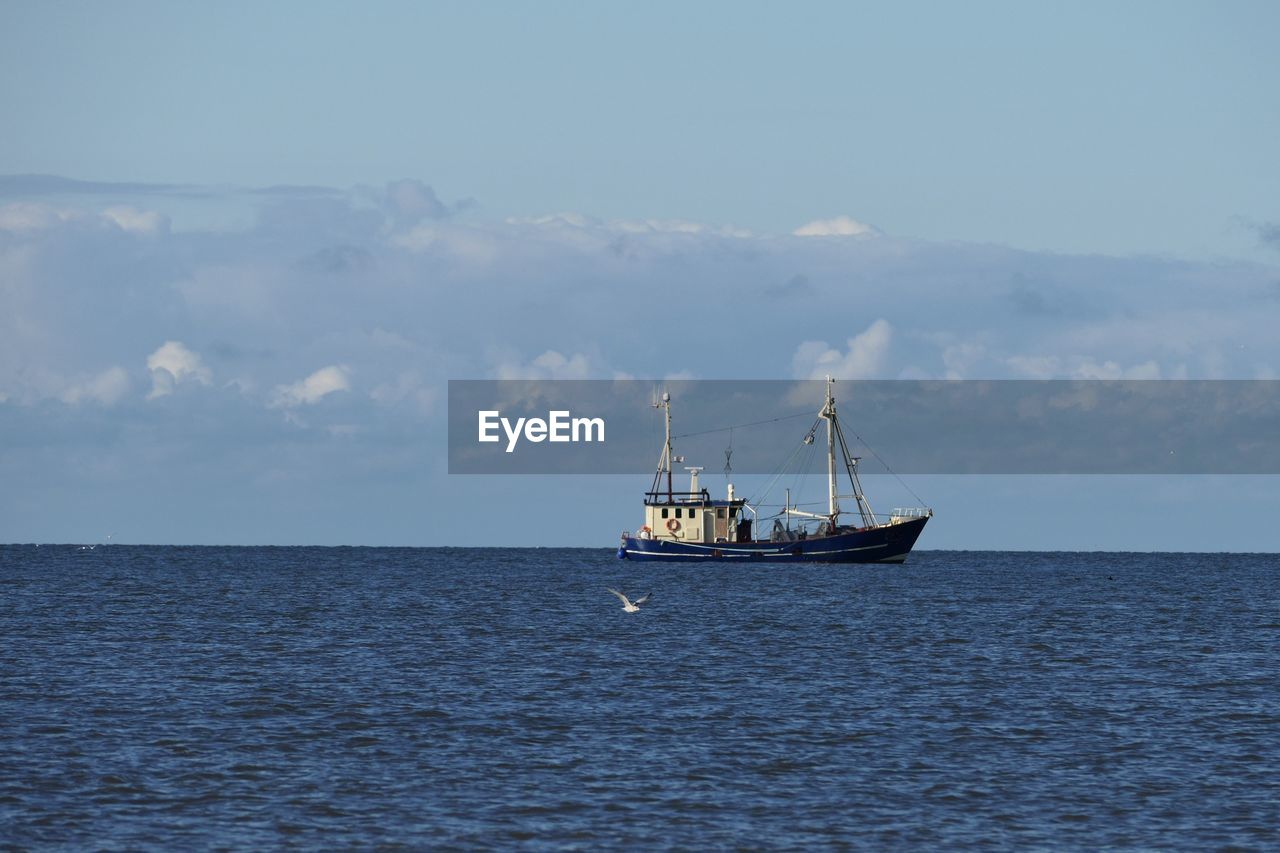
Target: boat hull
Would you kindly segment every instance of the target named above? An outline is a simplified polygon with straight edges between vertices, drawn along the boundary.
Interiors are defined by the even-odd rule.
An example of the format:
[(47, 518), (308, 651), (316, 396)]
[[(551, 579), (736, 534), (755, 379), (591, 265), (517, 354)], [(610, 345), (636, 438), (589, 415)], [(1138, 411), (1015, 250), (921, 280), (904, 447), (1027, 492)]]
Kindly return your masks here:
[(618, 551), (619, 559), (682, 562), (702, 560), (772, 562), (865, 563), (901, 563), (905, 561), (929, 517), (919, 517), (882, 527), (844, 532), (833, 535), (786, 542), (758, 541), (731, 543), (688, 543), (664, 539), (640, 539), (630, 536), (624, 537)]

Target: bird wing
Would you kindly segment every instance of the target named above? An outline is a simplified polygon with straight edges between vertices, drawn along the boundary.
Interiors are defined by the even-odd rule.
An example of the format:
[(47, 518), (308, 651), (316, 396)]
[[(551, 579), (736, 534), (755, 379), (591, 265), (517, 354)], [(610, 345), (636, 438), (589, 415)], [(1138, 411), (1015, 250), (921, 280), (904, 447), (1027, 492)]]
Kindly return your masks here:
[(653, 597), (653, 593), (651, 592), (636, 600), (634, 603), (637, 606), (641, 605), (647, 602)]
[(624, 594), (612, 588), (605, 588), (610, 592), (619, 598), (625, 605), (629, 606), (632, 604)]

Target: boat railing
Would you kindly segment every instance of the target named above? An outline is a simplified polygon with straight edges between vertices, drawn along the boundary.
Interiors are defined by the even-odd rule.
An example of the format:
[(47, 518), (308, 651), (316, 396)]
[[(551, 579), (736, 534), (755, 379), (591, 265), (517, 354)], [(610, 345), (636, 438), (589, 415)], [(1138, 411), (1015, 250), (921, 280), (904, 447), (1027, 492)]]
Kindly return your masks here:
[(696, 492), (692, 491), (655, 491), (645, 492), (645, 505), (660, 505), (698, 503), (707, 503), (712, 500), (708, 490), (704, 489)]
[[(933, 511), (927, 507), (914, 507), (910, 508), (896, 508), (890, 513), (875, 513), (871, 516), (873, 528), (899, 524), (912, 519), (932, 517)], [(782, 525), (785, 530), (796, 532), (804, 530), (810, 535), (823, 535), (817, 532), (827, 524), (825, 517), (810, 517), (788, 522), (783, 519), (780, 512), (777, 516), (772, 516), (776, 525)], [(867, 529), (855, 520), (851, 526), (855, 529)], [(841, 529), (848, 528), (851, 524), (847, 521), (841, 524)]]

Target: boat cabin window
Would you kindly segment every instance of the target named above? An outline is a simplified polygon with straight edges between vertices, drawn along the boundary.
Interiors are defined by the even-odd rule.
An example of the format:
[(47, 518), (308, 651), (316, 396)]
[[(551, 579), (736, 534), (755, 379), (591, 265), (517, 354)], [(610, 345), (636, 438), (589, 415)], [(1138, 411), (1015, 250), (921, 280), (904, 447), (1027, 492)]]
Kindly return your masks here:
[(717, 509), (716, 514), (718, 519), (723, 519), (726, 517), (725, 512), (725, 508), (721, 507)]
[(661, 517), (665, 519), (668, 518), (668, 509), (664, 507), (661, 511)]

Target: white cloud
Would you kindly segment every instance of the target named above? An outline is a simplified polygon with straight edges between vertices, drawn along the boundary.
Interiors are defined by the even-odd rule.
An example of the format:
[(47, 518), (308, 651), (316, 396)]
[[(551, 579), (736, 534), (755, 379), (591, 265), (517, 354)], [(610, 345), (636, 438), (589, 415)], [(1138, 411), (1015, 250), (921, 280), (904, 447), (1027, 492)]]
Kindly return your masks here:
[(619, 218), (606, 221), (574, 212), (565, 212), (532, 217), (508, 217), (504, 223), (510, 226), (521, 227), (533, 226), (546, 231), (580, 231), (593, 232), (602, 237), (610, 237), (620, 235), (677, 235), (739, 238), (745, 239), (755, 236), (751, 230), (732, 225), (712, 225), (692, 220), (647, 218), (643, 219), (633, 219)]
[(145, 211), (127, 206), (116, 206), (105, 209), (101, 214), (103, 218), (125, 231), (144, 234), (154, 234), (168, 230), (169, 224), (168, 217), (154, 211)]
[[(1075, 356), (1071, 357), (1014, 355), (1005, 360), (1016, 376), (1037, 379), (1072, 379), (1133, 380), (1161, 378), (1162, 372), (1158, 363), (1151, 359), (1126, 367), (1116, 360), (1099, 361), (1089, 356)], [(1185, 378), (1185, 367), (1174, 371), (1174, 378)]]
[(500, 241), (482, 229), (461, 225), (439, 223), (418, 225), (389, 239), (394, 246), (413, 252), (449, 256), (459, 261), (475, 266), (482, 267), (492, 264), (499, 256), (504, 247)]
[[(0, 388), (11, 406), (60, 399), (75, 384), (77, 399), (91, 400), (86, 377), (112, 364), (125, 364), (138, 397), (180, 396), (186, 385), (239, 388), (232, 396), (260, 405), (306, 397), (273, 392), (276, 386), (340, 360), (362, 379), (350, 409), (440, 412), (444, 376), (610, 377), (620, 370), (648, 380), (675, 371), (729, 378), (841, 375), (897, 377), (1255, 376), (1280, 366), (1280, 346), (1271, 326), (1280, 297), (1276, 266), (1075, 256), (880, 236), (728, 238), (724, 227), (687, 220), (596, 219), (572, 213), (532, 220), (442, 219), (424, 187), (405, 183), (349, 200), (341, 191), (296, 195), (297, 223), (233, 216), (215, 207), (139, 251), (138, 236), (164, 225), (150, 210), (175, 215), (200, 202), (163, 195), (97, 194), (98, 203), (0, 204), (0, 248)], [(372, 260), (351, 276), (329, 276), (304, 262), (325, 247), (364, 253)], [(135, 341), (165, 341), (178, 335), (200, 339), (200, 355), (161, 347), (141, 375)], [(809, 235), (873, 234), (865, 224), (841, 216), (797, 229)], [(1009, 296), (1024, 291), (1050, 294), (1049, 311), (1029, 314)], [(791, 280), (800, 283), (784, 292), (795, 308), (756, 298)], [(385, 204), (395, 204), (403, 222), (391, 228)], [(103, 276), (103, 270), (126, 270), (125, 280)]]
[(65, 210), (38, 203), (17, 202), (0, 206), (0, 230), (19, 232), (41, 230), (66, 222), (79, 216), (73, 211)]
[(505, 363), (497, 368), (498, 379), (588, 379), (589, 369), (586, 357), (581, 352), (568, 357), (555, 350), (547, 350), (527, 364)]
[(614, 230), (626, 233), (672, 233), (699, 234), (708, 231), (707, 227), (701, 223), (687, 220), (680, 220), (676, 219), (668, 220), (648, 219), (638, 220), (618, 219), (610, 222), (609, 227)]
[(67, 404), (76, 404), (88, 401), (110, 406), (119, 401), (128, 392), (130, 381), (127, 373), (122, 367), (114, 366), (81, 382), (67, 387), (58, 397)]
[(581, 214), (572, 212), (565, 212), (531, 217), (508, 217), (505, 221), (508, 225), (563, 226), (579, 228), (597, 227), (601, 224), (599, 220), (587, 217)]
[(215, 263), (203, 266), (193, 271), (187, 278), (176, 283), (174, 287), (189, 306), (205, 314), (222, 313), (238, 317), (272, 317), (279, 308), (272, 300), (284, 292), (286, 283), (282, 280), (277, 269), (269, 265), (253, 265), (242, 263)]
[(0, 230), (27, 232), (49, 229), (71, 222), (98, 224), (108, 224), (129, 232), (151, 234), (167, 230), (169, 226), (169, 217), (154, 211), (144, 211), (125, 205), (113, 206), (96, 213), (89, 211), (57, 207), (47, 204), (28, 202), (16, 202), (0, 206)]
[(211, 371), (204, 365), (200, 356), (178, 341), (167, 341), (147, 358), (146, 364), (152, 375), (153, 387), (147, 398), (152, 399), (172, 394), (176, 385), (185, 382), (196, 382), (203, 385), (209, 385), (212, 379)]
[(793, 235), (806, 237), (813, 236), (857, 236), (872, 235), (878, 233), (874, 227), (844, 215), (829, 219), (812, 221), (796, 229)]
[(425, 218), (440, 218), (448, 215), (449, 210), (438, 198), (433, 188), (416, 179), (403, 179), (388, 183), (386, 187), (385, 202), (389, 212), (398, 221), (406, 223), (415, 222)]
[(1154, 360), (1150, 360), (1128, 367), (1123, 367), (1115, 361), (1109, 360), (1103, 363), (1099, 363), (1090, 358), (1084, 358), (1072, 369), (1072, 378), (1083, 379), (1160, 379), (1160, 368)]
[(1055, 377), (1060, 369), (1060, 361), (1057, 357), (1047, 356), (1014, 355), (1006, 359), (1007, 364), (1016, 376), (1034, 379), (1050, 379)]
[(422, 378), (417, 371), (401, 371), (394, 381), (382, 383), (373, 388), (369, 395), (375, 402), (384, 405), (410, 404), (423, 414), (427, 414), (434, 410), (437, 396), (434, 390), (423, 382)]
[(727, 237), (746, 238), (752, 237), (754, 233), (749, 230), (730, 225), (724, 226), (712, 226), (695, 221), (678, 219), (645, 219), (641, 220), (615, 219), (607, 223), (607, 229), (614, 232), (629, 234), (664, 234), (707, 235)]
[(986, 355), (986, 349), (983, 344), (971, 341), (948, 344), (943, 348), (942, 355), (946, 379), (959, 379), (968, 378), (972, 370)]
[(863, 332), (847, 340), (847, 350), (842, 352), (823, 341), (805, 341), (798, 346), (792, 360), (794, 377), (804, 379), (821, 379), (828, 375), (838, 378), (873, 378), (881, 373), (892, 337), (892, 327), (885, 319), (878, 319)]
[(349, 375), (351, 370), (343, 365), (330, 365), (316, 371), (303, 379), (291, 384), (277, 386), (272, 399), (269, 405), (274, 408), (292, 408), (302, 405), (313, 405), (329, 394), (350, 389)]

